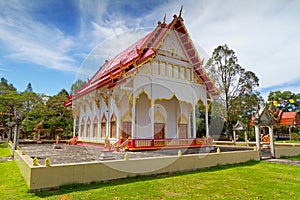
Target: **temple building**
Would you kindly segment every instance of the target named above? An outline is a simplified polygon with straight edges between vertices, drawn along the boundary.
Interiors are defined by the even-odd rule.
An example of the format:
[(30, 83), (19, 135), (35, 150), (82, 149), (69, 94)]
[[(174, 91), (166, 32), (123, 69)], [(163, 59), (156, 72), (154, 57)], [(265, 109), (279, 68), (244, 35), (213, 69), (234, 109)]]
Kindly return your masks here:
[(171, 23), (159, 22), (154, 30), (113, 58), (105, 62), (99, 69), (78, 92), (69, 98), (65, 105), (72, 108), (74, 120), (74, 134), (78, 132), (79, 141), (101, 143), (108, 137), (113, 143), (121, 138), (125, 139), (130, 138), (131, 147), (137, 149), (145, 149), (156, 146), (188, 144), (193, 145), (205, 143), (203, 138), (196, 139), (196, 120), (195, 109), (197, 104), (202, 104), (205, 110), (206, 136), (209, 137), (208, 122), (208, 103), (213, 97), (218, 95), (218, 91), (203, 68), (203, 58), (200, 58), (185, 26), (180, 13), (179, 16), (174, 15)]

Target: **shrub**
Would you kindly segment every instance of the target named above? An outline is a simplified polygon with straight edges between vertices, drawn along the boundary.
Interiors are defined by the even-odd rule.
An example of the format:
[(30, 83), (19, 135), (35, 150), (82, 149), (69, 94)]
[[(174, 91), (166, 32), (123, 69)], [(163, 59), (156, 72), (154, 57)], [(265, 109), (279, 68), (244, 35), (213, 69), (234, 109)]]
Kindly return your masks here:
[(300, 134), (298, 133), (291, 133), (291, 138), (289, 139), (294, 140), (300, 140)]

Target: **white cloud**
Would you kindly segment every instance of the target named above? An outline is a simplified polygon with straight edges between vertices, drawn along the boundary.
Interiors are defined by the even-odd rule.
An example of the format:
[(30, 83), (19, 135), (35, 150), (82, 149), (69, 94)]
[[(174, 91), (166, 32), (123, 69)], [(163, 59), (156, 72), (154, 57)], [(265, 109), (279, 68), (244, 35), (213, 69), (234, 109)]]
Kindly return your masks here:
[[(214, 48), (225, 43), (236, 52), (240, 64), (248, 70), (254, 71), (260, 79), (260, 88), (265, 88), (273, 86), (278, 86), (300, 79), (300, 73), (297, 72), (299, 68), (298, 61), (297, 49), (300, 45), (300, 40), (299, 36), (300, 32), (299, 20), (300, 18), (298, 10), (300, 3), (299, 1), (276, 1), (184, 1), (184, 17), (186, 25), (193, 39), (211, 55)], [(300, 92), (300, 84), (299, 87), (289, 87), (284, 89), (292, 88), (290, 89), (295, 92)]]
[(3, 1), (1, 6), (4, 11), (2, 15), (0, 15), (0, 41), (5, 45), (6, 49), (1, 49), (2, 52), (6, 50), (6, 56), (3, 58), (13, 58), (18, 60), (43, 66), (49, 68), (64, 71), (74, 71), (76, 68), (76, 62), (72, 57), (67, 54), (71, 51), (75, 44), (72, 37), (64, 35), (64, 33), (54, 26), (50, 24), (47, 25), (33, 19), (29, 13), (30, 7), (27, 5), (16, 1), (15, 4), (10, 4), (4, 5)]
[[(206, 51), (209, 57), (216, 46), (226, 43), (235, 51), (241, 65), (248, 70), (254, 71), (260, 79), (260, 88), (280, 87), (290, 82), (300, 80), (300, 74), (298, 70), (299, 57), (297, 51), (300, 44), (300, 28), (299, 23), (300, 15), (298, 11), (300, 5), (299, 1), (266, 0), (262, 1), (218, 0), (210, 1), (206, 0), (166, 1), (154, 5), (149, 12), (131, 16), (128, 10), (121, 10), (116, 8), (117, 3), (106, 0), (98, 1), (90, 1), (80, 0), (77, 5), (79, 9), (79, 13), (80, 21), (79, 31), (71, 36), (61, 30), (52, 24), (47, 24), (32, 17), (31, 12), (33, 6), (32, 2), (22, 1), (0, 1), (1, 12), (0, 17), (0, 42), (4, 43), (6, 49), (1, 49), (5, 58), (16, 59), (54, 69), (68, 71), (78, 70), (78, 58), (82, 60), (88, 59), (95, 60), (90, 56), (90, 52), (95, 53), (95, 49), (102, 49), (96, 53), (102, 56), (102, 60), (111, 58), (144, 35), (133, 31), (132, 30), (151, 27), (153, 30), (158, 20), (162, 21), (166, 12), (168, 23), (173, 19), (174, 14), (179, 14), (180, 6), (184, 6), (182, 14), (187, 28), (194, 42)], [(300, 92), (300, 85), (286, 88), (296, 92)], [(88, 64), (95, 66), (104, 64), (98, 60)], [(87, 65), (86, 60), (81, 65)], [(139, 12), (138, 6), (135, 12)]]

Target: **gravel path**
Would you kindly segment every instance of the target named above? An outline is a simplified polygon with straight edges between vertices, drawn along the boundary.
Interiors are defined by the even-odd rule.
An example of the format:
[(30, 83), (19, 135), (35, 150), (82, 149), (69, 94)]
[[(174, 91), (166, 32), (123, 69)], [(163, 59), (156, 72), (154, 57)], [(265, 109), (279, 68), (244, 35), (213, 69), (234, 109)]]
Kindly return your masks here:
[(298, 166), (300, 166), (300, 161), (297, 161), (285, 159), (268, 159), (263, 161), (268, 162), (283, 164)]

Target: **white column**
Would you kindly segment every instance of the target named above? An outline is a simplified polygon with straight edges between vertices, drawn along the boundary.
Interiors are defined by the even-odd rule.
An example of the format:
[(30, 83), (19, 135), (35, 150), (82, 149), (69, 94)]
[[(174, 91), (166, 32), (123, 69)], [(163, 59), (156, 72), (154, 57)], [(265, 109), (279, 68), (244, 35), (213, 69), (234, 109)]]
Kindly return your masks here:
[(245, 137), (245, 142), (248, 142), (248, 138), (247, 131), (244, 132), (245, 136), (244, 139)]
[(121, 120), (119, 114), (117, 115), (117, 119), (116, 124), (117, 122), (116, 126), (117, 130), (116, 131), (116, 135), (117, 139), (116, 137), (117, 141), (121, 136), (120, 132), (121, 130)]
[(233, 134), (234, 145), (236, 145), (236, 131), (234, 129)]
[(259, 125), (255, 125), (255, 133), (256, 143), (256, 147), (259, 152), (259, 155), (261, 159), (261, 154), (260, 139), (260, 130)]
[(191, 114), (189, 111), (188, 116), (188, 137), (191, 138), (192, 138), (191, 127), (192, 129), (191, 120)]
[(136, 102), (133, 96), (132, 105), (132, 132), (131, 130), (132, 134), (132, 137), (133, 139), (136, 138), (135, 125), (136, 127), (135, 122), (135, 104)]
[(152, 102), (151, 105), (151, 128), (152, 138), (154, 138), (154, 130), (155, 116), (154, 115), (155, 111), (154, 102)]
[(110, 135), (110, 122), (111, 108), (111, 97), (112, 96), (108, 95), (108, 104), (107, 108), (108, 106), (107, 111), (108, 111), (107, 113), (107, 117), (106, 132), (106, 137), (109, 137)]
[(73, 121), (73, 138), (76, 134), (76, 121), (77, 117), (75, 114)]
[(192, 110), (193, 114), (192, 116), (193, 124), (193, 137), (196, 138), (197, 129), (196, 124), (196, 115), (195, 111), (196, 105), (193, 106), (193, 112)]
[(275, 157), (275, 152), (274, 143), (274, 139), (273, 126), (269, 126), (268, 129), (269, 127), (269, 132), (270, 146), (271, 155), (274, 159)]
[(208, 106), (207, 99), (206, 102), (205, 114), (205, 118), (206, 132), (206, 138), (210, 137), (209, 136), (209, 130), (208, 115), (208, 108), (209, 110)]

